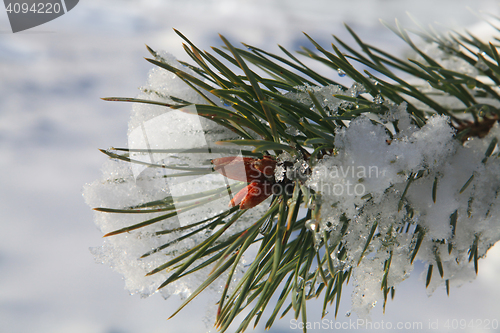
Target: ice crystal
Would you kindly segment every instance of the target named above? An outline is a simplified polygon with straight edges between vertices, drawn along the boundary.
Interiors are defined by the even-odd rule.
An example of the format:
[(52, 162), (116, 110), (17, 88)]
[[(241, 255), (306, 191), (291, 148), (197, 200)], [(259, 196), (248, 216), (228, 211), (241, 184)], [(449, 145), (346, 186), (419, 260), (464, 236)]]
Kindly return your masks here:
[(307, 105), (313, 110), (316, 110), (313, 102), (308, 93), (313, 93), (324, 109), (329, 111), (331, 115), (335, 115), (339, 107), (344, 108), (352, 106), (353, 104), (333, 96), (338, 95), (342, 95), (352, 97), (356, 97), (365, 92), (365, 87), (361, 84), (355, 82), (348, 90), (344, 90), (341, 86), (335, 85), (330, 85), (319, 87), (307, 86), (309, 85), (294, 87), (298, 92), (290, 92), (285, 94), (286, 97), (295, 100), (300, 103)]
[[(219, 199), (156, 223), (124, 234), (106, 237), (103, 246), (90, 249), (97, 261), (108, 265), (124, 276), (126, 288), (132, 293), (148, 296), (156, 292), (159, 285), (165, 281), (171, 273), (163, 271), (147, 276), (150, 271), (206, 239), (211, 233), (210, 229), (180, 241), (175, 241), (187, 232), (174, 230), (187, 224), (204, 220), (226, 211), (229, 200), (226, 195)], [(158, 165), (188, 167), (210, 166), (210, 160), (223, 156), (210, 150), (217, 147), (216, 141), (227, 139), (239, 139), (234, 133), (210, 120), (191, 114), (192, 109), (180, 111), (148, 104), (134, 104), (129, 124), (129, 148), (138, 150), (130, 152), (130, 158), (136, 161)], [(174, 199), (186, 195), (237, 184), (217, 173), (186, 177), (168, 177), (185, 171), (160, 167), (153, 168), (137, 163), (110, 160), (103, 165), (101, 179), (85, 186), (84, 197), (90, 207), (128, 208), (155, 201)], [(172, 97), (200, 104), (207, 103), (178, 77), (162, 69), (151, 69), (146, 86), (138, 98), (174, 103)], [(161, 215), (166, 213), (128, 214), (114, 214), (95, 212), (95, 223), (105, 234)], [(205, 268), (161, 289), (160, 293), (165, 297), (176, 294), (186, 299), (204, 280), (212, 268)], [(220, 239), (225, 239), (245, 229), (266, 211), (264, 204), (247, 211)], [(163, 52), (156, 58), (178, 68), (182, 66), (170, 54)], [(215, 293), (221, 288), (224, 275), (211, 287)], [(190, 148), (205, 148), (205, 153), (188, 153)], [(178, 149), (176, 154), (155, 152), (166, 149)], [(245, 262), (243, 259), (235, 275), (236, 279)], [(159, 250), (160, 246), (170, 241), (171, 245)], [(174, 231), (162, 234), (165, 229)], [(231, 152), (237, 155), (239, 148)], [(207, 226), (207, 222), (199, 227)]]

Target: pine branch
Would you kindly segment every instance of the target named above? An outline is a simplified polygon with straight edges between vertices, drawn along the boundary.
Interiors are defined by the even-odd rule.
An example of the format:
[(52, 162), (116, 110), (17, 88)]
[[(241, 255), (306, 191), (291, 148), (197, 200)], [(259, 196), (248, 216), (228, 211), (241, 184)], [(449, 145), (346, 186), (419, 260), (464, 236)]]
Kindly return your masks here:
[[(364, 119), (387, 134), (386, 147), (399, 144), (406, 126), (415, 131), (425, 128), (438, 115), (449, 117), (455, 129), (455, 143), (459, 146), (469, 138), (485, 138), (498, 121), (500, 113), (495, 105), (500, 101), (500, 94), (496, 87), (500, 82), (500, 58), (495, 44), (483, 42), (471, 35), (454, 34), (447, 37), (420, 32), (445, 54), (470, 64), (494, 83), (490, 84), (478, 77), (448, 68), (416, 44), (401, 26), (389, 27), (418, 55), (418, 59), (403, 60), (363, 41), (351, 28), (345, 25), (357, 48), (335, 37), (331, 52), (305, 34), (317, 51), (304, 48), (299, 54), (323, 64), (352, 79), (353, 85), (348, 88), (313, 70), (282, 46), (283, 57), (246, 44), (240, 50), (221, 36), (226, 49), (212, 48), (214, 54), (201, 50), (179, 32), (175, 31), (187, 44), (183, 48), (194, 63), (182, 62), (184, 69), (175, 66), (149, 47), (154, 59), (146, 59), (152, 64), (174, 74), (193, 90), (206, 104), (188, 102), (181, 96), (167, 96), (157, 92), (155, 99), (135, 98), (104, 98), (109, 101), (122, 101), (153, 105), (197, 115), (215, 122), (238, 135), (238, 140), (219, 140), (220, 148), (158, 149), (115, 148), (101, 151), (111, 158), (146, 167), (184, 171), (165, 177), (186, 178), (218, 172), (228, 178), (235, 177), (235, 163), (214, 159), (211, 166), (181, 165), (147, 162), (136, 158), (137, 154), (198, 154), (206, 152), (232, 154), (235, 149), (243, 156), (238, 159), (245, 180), (231, 197), (230, 209), (181, 227), (160, 229), (153, 236), (176, 235), (173, 239), (156, 246), (141, 257), (149, 257), (185, 240), (200, 236), (205, 231), (214, 231), (186, 251), (166, 257), (165, 262), (149, 270), (148, 276), (172, 271), (158, 289), (164, 288), (187, 276), (211, 267), (207, 278), (185, 301), (173, 316), (205, 289), (222, 277), (226, 282), (218, 306), (216, 326), (224, 333), (239, 313), (250, 308), (236, 332), (244, 332), (253, 320), (257, 324), (268, 307), (273, 309), (265, 325), (269, 329), (285, 304), (289, 302), (282, 315), (292, 310), (294, 318), (307, 322), (306, 300), (324, 294), (323, 317), (329, 304), (335, 303), (335, 317), (338, 311), (343, 287), (352, 275), (381, 258), (380, 266), (369, 266), (381, 272), (380, 288), (385, 306), (389, 292), (394, 297), (395, 290), (394, 277), (400, 267), (395, 262), (397, 256), (404, 256), (408, 266), (423, 252), (422, 247), (432, 243), (432, 257), (428, 265), (426, 286), (430, 286), (434, 265), (449, 292), (449, 279), (443, 259), (445, 254), (472, 261), (477, 274), (477, 261), (487, 250), (481, 233), (474, 234), (466, 251), (458, 246), (456, 234), (464, 221), (458, 207), (446, 222), (452, 231), (441, 239), (434, 239), (429, 225), (415, 218), (411, 194), (415, 187), (429, 179), (429, 195), (434, 206), (440, 203), (443, 175), (434, 171), (433, 161), (426, 161), (420, 170), (400, 170), (398, 176), (406, 179), (405, 183), (391, 184), (380, 194), (392, 198), (394, 212), (389, 221), (372, 214), (363, 221), (363, 212), (376, 210), (375, 197), (369, 192), (356, 201), (357, 216), (341, 210), (342, 203), (332, 201), (310, 184), (315, 168), (349, 153), (338, 148), (337, 138), (351, 127), (348, 123)], [(164, 213), (108, 233), (105, 237), (116, 237), (161, 223), (181, 213), (201, 207), (225, 195), (229, 186), (175, 198), (168, 197), (123, 208), (95, 208), (101, 213)], [(272, 198), (269, 207), (244, 230), (233, 232), (231, 228), (268, 197)], [(237, 281), (233, 279), (246, 252), (253, 243), (260, 249)], [(471, 210), (477, 180), (474, 173), (467, 179), (463, 179), (457, 195), (470, 195)], [(484, 165), (498, 156), (497, 137), (489, 141), (482, 161)], [(393, 115), (403, 105), (408, 113), (398, 118)], [(400, 245), (404, 233), (410, 233), (408, 244)], [(275, 306), (269, 302), (276, 292), (280, 295)], [(403, 116), (408, 116), (408, 124), (403, 125)], [(356, 69), (359, 64), (368, 69), (362, 71)], [(336, 211), (335, 219), (327, 216)]]

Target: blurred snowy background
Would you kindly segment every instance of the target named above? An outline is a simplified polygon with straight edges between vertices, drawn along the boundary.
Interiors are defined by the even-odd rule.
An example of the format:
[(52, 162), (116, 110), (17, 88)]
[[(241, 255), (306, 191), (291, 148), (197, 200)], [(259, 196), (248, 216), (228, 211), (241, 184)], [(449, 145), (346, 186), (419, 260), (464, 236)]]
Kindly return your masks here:
[[(488, 27), (469, 10), (500, 15), (500, 3), (495, 0), (421, 0), (281, 1), (249, 0), (140, 0), (83, 0), (69, 13), (49, 23), (21, 33), (12, 34), (5, 11), (0, 10), (0, 208), (1, 219), (0, 248), (0, 332), (13, 333), (23, 332), (58, 333), (207, 332), (204, 322), (206, 300), (200, 299), (169, 321), (165, 320), (182, 302), (175, 296), (165, 301), (158, 295), (145, 299), (127, 295), (121, 277), (106, 266), (96, 264), (88, 248), (102, 245), (101, 232), (93, 225), (93, 214), (81, 197), (82, 185), (100, 177), (100, 167), (107, 158), (96, 149), (125, 145), (130, 104), (102, 102), (100, 96), (135, 96), (152, 66), (141, 58), (149, 55), (143, 44), (168, 51), (186, 61), (180, 40), (171, 29), (175, 26), (202, 49), (222, 45), (217, 34), (222, 33), (234, 43), (242, 41), (277, 53), (277, 42), (291, 50), (307, 43), (301, 32), (306, 32), (325, 46), (332, 42), (331, 33), (350, 42), (342, 22), (347, 23), (366, 41), (400, 55), (408, 51), (404, 44), (380, 23), (379, 18), (391, 23), (397, 18), (407, 27), (414, 27), (406, 11), (425, 24), (433, 23), (439, 30), (467, 28), (478, 35), (489, 35)], [(400, 284), (394, 301), (388, 303), (385, 316), (379, 304), (372, 313), (373, 322), (423, 322), (423, 331), (438, 332), (428, 328), (430, 323), (439, 323), (439, 331), (448, 331), (444, 326), (447, 320), (474, 320), (478, 331), (468, 327), (460, 332), (490, 332), (499, 330), (485, 329), (486, 320), (500, 320), (500, 249), (497, 245), (479, 265), (479, 276), (475, 282), (451, 290), (450, 296), (441, 288), (429, 298), (419, 275), (423, 268), (418, 263), (410, 279)], [(356, 320), (355, 314), (348, 318), (343, 315), (350, 309), (349, 291), (345, 290), (338, 321), (345, 324)], [(320, 321), (321, 301), (308, 303), (309, 321)], [(272, 332), (289, 332), (291, 315), (274, 324)], [(263, 332), (264, 321), (257, 327), (256, 332)], [(333, 321), (333, 311), (326, 318)]]

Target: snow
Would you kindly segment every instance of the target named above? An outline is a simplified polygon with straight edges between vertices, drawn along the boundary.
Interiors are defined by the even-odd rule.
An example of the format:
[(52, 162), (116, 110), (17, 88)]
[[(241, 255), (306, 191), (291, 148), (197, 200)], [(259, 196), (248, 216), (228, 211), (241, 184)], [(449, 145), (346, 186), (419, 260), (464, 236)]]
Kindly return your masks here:
[[(483, 164), (484, 155), (489, 143), (500, 134), (497, 124), (484, 139), (475, 138), (462, 147), (453, 137), (454, 131), (446, 117), (436, 115), (429, 119), (426, 125), (417, 130), (399, 126), (400, 131), (388, 145), (388, 134), (382, 124), (375, 125), (366, 117), (360, 117), (350, 122), (349, 127), (338, 131), (335, 138), (335, 146), (339, 154), (321, 159), (312, 169), (312, 175), (306, 184), (321, 194), (323, 201), (321, 213), (322, 219), (319, 230), (335, 230), (340, 222), (339, 217), (345, 212), (347, 218), (352, 220), (347, 229), (346, 245), (349, 249), (346, 269), (352, 265), (355, 273), (355, 289), (353, 297), (353, 311), (367, 317), (370, 306), (381, 298), (380, 285), (383, 263), (387, 258), (379, 256), (390, 251), (409, 251), (413, 239), (406, 234), (390, 236), (398, 239), (395, 247), (375, 242), (369, 251), (377, 254), (356, 267), (372, 223), (377, 220), (379, 233), (382, 237), (389, 226), (404, 227), (406, 223), (416, 223), (425, 229), (427, 241), (422, 244), (416, 258), (421, 261), (435, 266), (435, 252), (439, 252), (444, 268), (445, 278), (436, 277), (436, 270), (429, 290), (434, 290), (448, 280), (455, 286), (474, 280), (473, 267), (468, 263), (469, 250), (477, 234), (482, 244), (478, 256), (483, 256), (490, 247), (500, 239), (498, 224), (498, 195), (500, 177), (497, 159), (490, 159)], [(392, 262), (390, 272), (395, 275), (393, 286), (397, 285), (409, 270), (409, 253), (399, 255), (407, 258), (399, 264)], [(405, 196), (414, 215), (408, 219), (406, 210), (398, 206), (409, 177), (415, 174), (420, 170), (427, 170), (422, 177), (413, 181)], [(457, 228), (453, 237), (449, 217), (458, 210)], [(470, 190), (459, 192), (473, 173), (477, 176)], [(453, 251), (448, 255), (447, 244), (435, 243), (448, 238), (453, 245)], [(432, 188), (436, 176), (438, 180), (436, 202), (432, 199)], [(365, 202), (369, 193), (372, 202)], [(370, 175), (366, 170), (378, 170)], [(402, 272), (398, 277), (395, 273), (398, 269)], [(472, 208), (468, 202), (473, 199)], [(378, 283), (376, 287), (370, 285)]]

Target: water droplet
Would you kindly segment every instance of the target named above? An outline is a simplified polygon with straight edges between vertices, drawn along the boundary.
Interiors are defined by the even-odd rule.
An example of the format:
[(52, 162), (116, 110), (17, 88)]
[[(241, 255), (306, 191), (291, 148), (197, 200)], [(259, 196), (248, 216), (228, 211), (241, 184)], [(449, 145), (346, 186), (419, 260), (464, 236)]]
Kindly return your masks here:
[(316, 231), (318, 228), (318, 222), (316, 220), (312, 219), (305, 223), (306, 228), (312, 231)]
[(350, 317), (351, 313), (351, 311), (347, 311), (349, 312), (346, 312), (345, 316), (348, 317)]
[(300, 135), (300, 131), (296, 128), (294, 126), (288, 125), (286, 131), (285, 129), (285, 133), (290, 134), (288, 135), (295, 136)]
[(468, 81), (467, 82), (467, 86), (469, 89), (473, 89), (477, 86), (476, 85), (475, 81), (471, 80), (470, 80)]
[(490, 68), (488, 66), (483, 59), (483, 58), (478, 57), (478, 60), (475, 66), (478, 70), (482, 71), (486, 71)]
[(339, 67), (337, 71), (339, 76), (341, 77), (345, 77), (346, 75), (345, 71), (340, 68)]
[(455, 53), (458, 51), (460, 51), (460, 47), (458, 43), (448, 40), (446, 41), (444, 41), (442, 45), (444, 46), (445, 50), (446, 51), (450, 53)]
[(377, 104), (382, 104), (384, 101), (383, 97), (380, 94), (378, 95), (374, 98), (374, 103)]
[(220, 102), (226, 107), (230, 107), (231, 105), (227, 100), (221, 99), (220, 98)]
[(365, 93), (366, 91), (366, 89), (363, 84), (356, 82), (350, 87), (352, 97), (357, 97), (361, 94)]
[(302, 289), (303, 291), (304, 285), (304, 278), (303, 280), (302, 276), (298, 276), (297, 279), (296, 290), (298, 294)]

